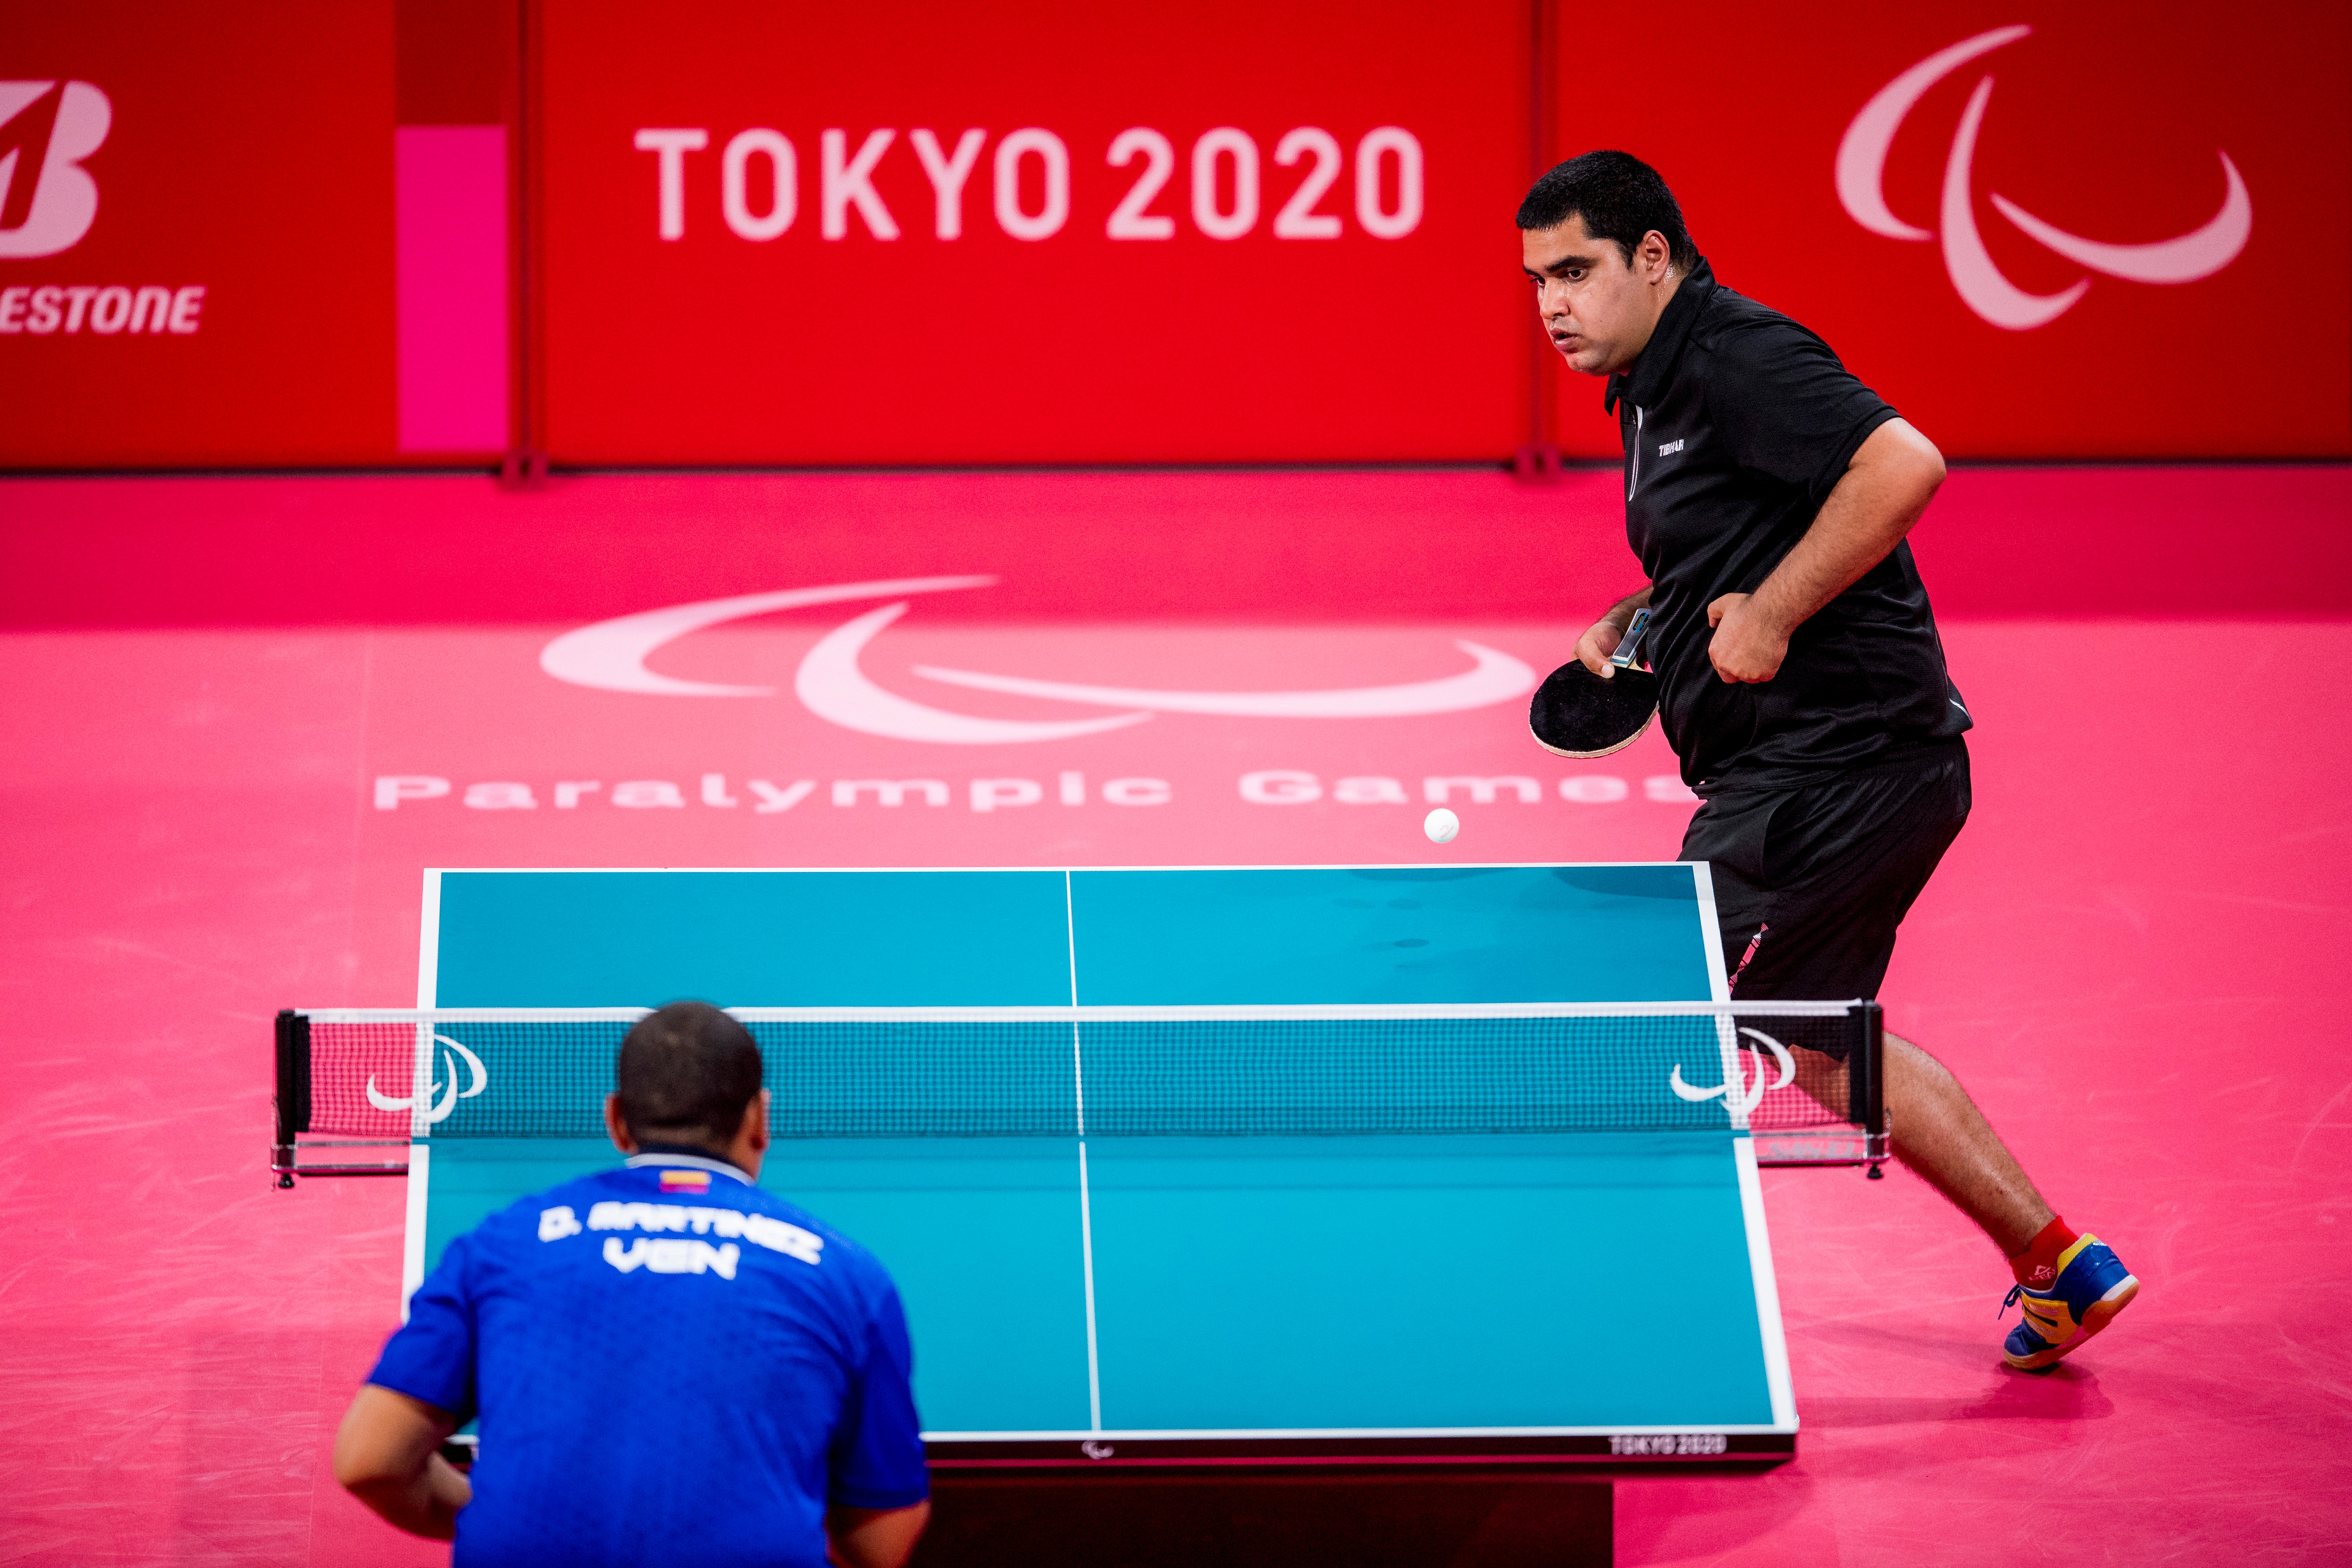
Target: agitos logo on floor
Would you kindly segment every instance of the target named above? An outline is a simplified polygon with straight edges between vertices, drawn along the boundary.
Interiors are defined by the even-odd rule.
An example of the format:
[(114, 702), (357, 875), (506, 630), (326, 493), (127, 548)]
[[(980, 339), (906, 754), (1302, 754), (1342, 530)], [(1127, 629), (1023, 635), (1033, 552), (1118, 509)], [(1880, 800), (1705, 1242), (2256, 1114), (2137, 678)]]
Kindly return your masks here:
[(1300, 690), (1204, 691), (1111, 687), (919, 666), (915, 674), (943, 685), (1127, 711), (1067, 721), (1019, 721), (979, 716), (921, 703), (880, 686), (864, 673), (858, 658), (867, 644), (910, 608), (907, 595), (990, 586), (996, 578), (978, 575), (884, 580), (787, 590), (697, 602), (609, 619), (565, 634), (546, 644), (540, 661), (545, 673), (573, 685), (619, 692), (687, 698), (754, 698), (776, 695), (774, 688), (680, 679), (651, 670), (645, 661), (659, 648), (692, 632), (739, 619), (820, 604), (881, 598), (896, 600), (827, 632), (803, 657), (795, 674), (794, 695), (814, 715), (843, 728), (890, 738), (955, 744), (1001, 744), (1059, 740), (1135, 725), (1160, 712), (1285, 719), (1348, 719), (1444, 713), (1482, 707), (1519, 698), (1535, 685), (1534, 670), (1510, 654), (1462, 638), (1454, 645), (1473, 660), (1471, 668), (1432, 679), (1378, 687)]

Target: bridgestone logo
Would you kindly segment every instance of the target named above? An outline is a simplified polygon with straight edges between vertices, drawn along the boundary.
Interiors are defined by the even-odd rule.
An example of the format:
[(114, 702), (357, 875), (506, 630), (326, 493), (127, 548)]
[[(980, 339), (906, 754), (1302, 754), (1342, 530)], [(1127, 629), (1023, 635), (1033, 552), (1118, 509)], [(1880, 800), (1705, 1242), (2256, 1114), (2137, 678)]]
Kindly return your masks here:
[(0, 333), (79, 334), (86, 330), (99, 335), (167, 333), (190, 336), (199, 331), (206, 288), (201, 285), (174, 286), (81, 285), (17, 285), (0, 289)]

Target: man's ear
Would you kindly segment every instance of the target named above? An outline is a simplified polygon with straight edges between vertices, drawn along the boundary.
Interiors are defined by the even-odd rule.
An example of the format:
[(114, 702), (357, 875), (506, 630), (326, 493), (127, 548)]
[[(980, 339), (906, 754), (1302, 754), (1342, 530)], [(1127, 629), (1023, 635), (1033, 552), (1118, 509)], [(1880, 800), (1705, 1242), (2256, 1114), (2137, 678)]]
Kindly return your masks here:
[(624, 1112), (620, 1095), (615, 1092), (608, 1095), (604, 1107), (604, 1121), (609, 1138), (615, 1147), (626, 1156), (637, 1153), (637, 1142), (632, 1133)]
[(770, 1146), (768, 1115), (771, 1102), (768, 1091), (762, 1088), (745, 1107), (742, 1121), (720, 1155), (756, 1179), (763, 1155)]

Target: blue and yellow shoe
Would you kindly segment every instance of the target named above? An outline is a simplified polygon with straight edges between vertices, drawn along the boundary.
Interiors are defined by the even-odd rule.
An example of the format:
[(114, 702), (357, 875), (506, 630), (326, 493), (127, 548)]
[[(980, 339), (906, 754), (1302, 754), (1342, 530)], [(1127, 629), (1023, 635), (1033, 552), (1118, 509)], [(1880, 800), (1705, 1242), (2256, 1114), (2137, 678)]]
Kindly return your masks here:
[(2140, 1285), (2108, 1246), (2091, 1235), (2083, 1235), (2059, 1257), (2056, 1277), (2048, 1289), (2014, 1286), (2001, 1306), (2004, 1313), (2011, 1303), (2021, 1303), (2024, 1320), (2008, 1333), (2002, 1351), (2006, 1364), (2021, 1372), (2047, 1369), (2103, 1330), (2135, 1297)]

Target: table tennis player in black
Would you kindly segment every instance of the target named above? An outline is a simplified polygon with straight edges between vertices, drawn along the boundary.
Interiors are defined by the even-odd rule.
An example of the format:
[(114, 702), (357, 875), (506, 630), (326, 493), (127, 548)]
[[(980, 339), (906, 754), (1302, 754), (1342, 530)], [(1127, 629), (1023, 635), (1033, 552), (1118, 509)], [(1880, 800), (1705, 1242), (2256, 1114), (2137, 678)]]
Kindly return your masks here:
[[(1660, 722), (1702, 805), (1688, 826), (1682, 858), (1710, 862), (1732, 1000), (1875, 998), (1902, 921), (1970, 809), (1967, 707), (1949, 677), (1926, 590), (1906, 539), (1946, 474), (1938, 451), (1800, 324), (1717, 283), (1661, 175), (1629, 153), (1600, 151), (1561, 163), (1534, 183), (1516, 217), (1544, 330), (1572, 369), (1601, 378), (1623, 435), (1628, 537), (1649, 579), (1582, 634), (1576, 658), (1600, 676), (1637, 610), (1650, 611), (1643, 652), (1655, 673)], [(1974, 1219), (2011, 1263), (2025, 1320), (2007, 1335), (2003, 1359), (2019, 1370), (2045, 1370), (2105, 1327), (2138, 1288), (2109, 1247), (2060, 1220), (1951, 1073), (1920, 1047), (1889, 1035), (1885, 1089), (1894, 1154)], [(1843, 1063), (1829, 1095), (1843, 1103)]]

